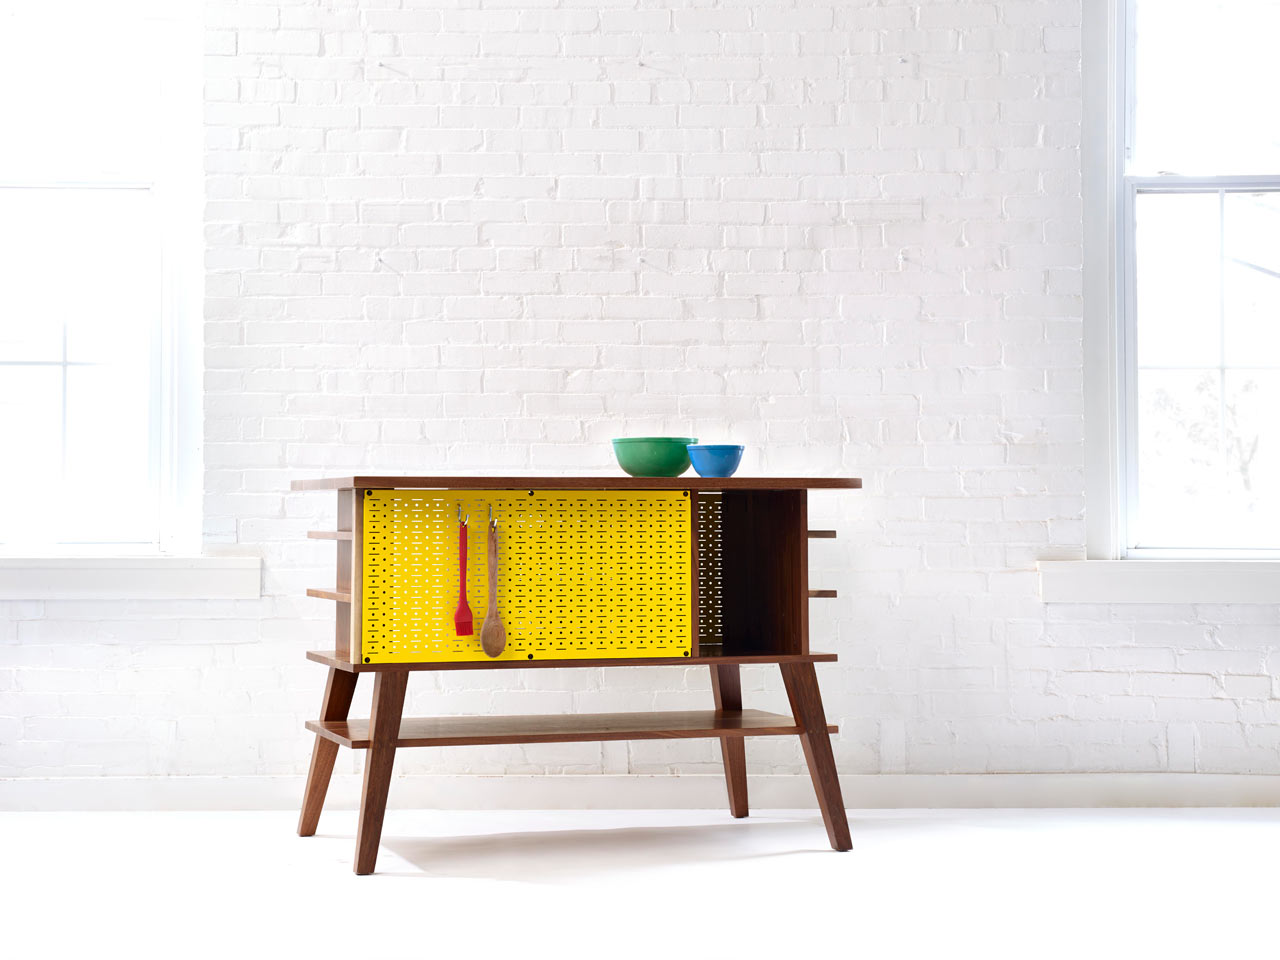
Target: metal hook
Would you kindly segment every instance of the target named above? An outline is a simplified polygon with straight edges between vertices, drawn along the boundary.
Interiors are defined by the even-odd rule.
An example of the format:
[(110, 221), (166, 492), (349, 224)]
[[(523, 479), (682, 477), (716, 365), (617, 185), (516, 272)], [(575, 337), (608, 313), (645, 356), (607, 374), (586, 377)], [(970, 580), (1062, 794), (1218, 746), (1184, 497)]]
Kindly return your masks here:
[(461, 508), (460, 502), (457, 506), (457, 514), (459, 525), (468, 525), (469, 521), (469, 514), (464, 518)]
[(489, 514), (489, 524), (491, 528), (496, 529), (497, 525), (497, 521), (494, 519), (493, 512), (493, 507), (491, 502), (488, 506)]

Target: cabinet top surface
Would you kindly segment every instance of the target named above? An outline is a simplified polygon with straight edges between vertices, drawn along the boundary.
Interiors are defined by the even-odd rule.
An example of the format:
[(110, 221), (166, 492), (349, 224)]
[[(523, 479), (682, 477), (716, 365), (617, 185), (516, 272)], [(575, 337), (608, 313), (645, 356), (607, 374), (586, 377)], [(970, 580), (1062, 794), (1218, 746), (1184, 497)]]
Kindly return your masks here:
[(380, 476), (356, 475), (349, 476), (294, 480), (291, 485), (292, 490), (380, 489), (491, 489), (495, 490), (530, 489), (635, 490), (774, 490), (855, 489), (863, 487), (860, 478), (795, 478), (761, 477), (703, 478), (695, 475), (672, 478), (638, 478), (626, 476), (514, 476), (501, 477), (479, 476)]

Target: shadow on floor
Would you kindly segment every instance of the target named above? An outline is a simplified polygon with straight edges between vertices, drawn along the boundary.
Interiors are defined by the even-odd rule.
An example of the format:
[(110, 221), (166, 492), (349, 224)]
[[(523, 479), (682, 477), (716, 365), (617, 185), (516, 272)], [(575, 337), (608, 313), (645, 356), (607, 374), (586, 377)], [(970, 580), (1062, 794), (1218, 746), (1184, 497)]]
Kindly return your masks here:
[[(414, 866), (419, 873), (401, 875), (551, 884), (617, 874), (618, 868), (641, 869), (699, 863), (726, 862), (830, 852), (822, 822), (816, 818), (812, 820), (733, 821), (723, 824), (554, 830), (447, 837), (383, 837), (382, 846)], [(397, 871), (391, 863), (381, 863), (379, 873), (394, 875)]]

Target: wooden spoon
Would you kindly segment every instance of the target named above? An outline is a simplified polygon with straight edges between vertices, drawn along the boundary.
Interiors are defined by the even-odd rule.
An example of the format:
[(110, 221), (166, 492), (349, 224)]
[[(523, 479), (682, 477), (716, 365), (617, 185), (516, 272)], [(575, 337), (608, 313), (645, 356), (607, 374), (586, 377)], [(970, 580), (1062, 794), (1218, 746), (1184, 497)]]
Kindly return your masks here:
[(483, 622), (480, 636), (482, 648), (488, 657), (497, 657), (502, 653), (506, 644), (506, 632), (498, 611), (497, 594), (498, 542), (496, 521), (490, 520), (487, 533), (488, 602), (486, 616)]

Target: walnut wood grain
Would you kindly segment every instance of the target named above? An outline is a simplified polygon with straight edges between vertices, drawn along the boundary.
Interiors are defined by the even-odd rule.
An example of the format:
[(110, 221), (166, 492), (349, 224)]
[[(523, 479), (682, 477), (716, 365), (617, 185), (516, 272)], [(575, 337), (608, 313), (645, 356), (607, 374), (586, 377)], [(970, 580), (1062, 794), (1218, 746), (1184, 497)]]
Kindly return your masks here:
[[(808, 539), (833, 539), (836, 531), (808, 530), (807, 490), (861, 488), (858, 478), (816, 478), (444, 477), (354, 476), (294, 481), (294, 490), (336, 490), (338, 497), (337, 530), (310, 532), (310, 538), (337, 541), (337, 565), (334, 589), (308, 589), (307, 595), (337, 601), (334, 651), (310, 651), (306, 657), (330, 668), (320, 718), (306, 726), (317, 735), (298, 828), (303, 836), (315, 833), (339, 745), (367, 750), (356, 847), (355, 873), (368, 874), (375, 869), (396, 749), (401, 746), (438, 746), (709, 738), (721, 741), (730, 811), (736, 817), (748, 815), (745, 736), (800, 736), (832, 847), (846, 851), (851, 844), (830, 742), (835, 727), (826, 723), (813, 664), (837, 660), (834, 654), (808, 653), (808, 598), (836, 596), (836, 590), (808, 590)], [(387, 489), (689, 491), (695, 529), (691, 548), (691, 620), (694, 646), (689, 657), (368, 664), (361, 657), (361, 549), (364, 500), (369, 491)], [(408, 673), (416, 670), (551, 669), (633, 666), (707, 666), (711, 673), (716, 710), (626, 714), (402, 718)], [(722, 570), (724, 615), (720, 640), (698, 645), (697, 504), (699, 492), (719, 493), (726, 568)], [(742, 709), (740, 664), (779, 663), (794, 717)], [(369, 720), (347, 718), (359, 672), (374, 673), (373, 710)]]
[(791, 519), (783, 524), (784, 541), (794, 551), (792, 555), (799, 568), (795, 578), (786, 580), (785, 590), (797, 589), (801, 597), (796, 603), (798, 618), (799, 648), (792, 648), (795, 652), (806, 653), (809, 648), (809, 606), (807, 599), (809, 584), (809, 553), (806, 533), (809, 526), (807, 492), (782, 494), (794, 502)]
[(722, 627), (725, 654), (804, 654), (807, 650), (808, 613), (807, 592), (806, 492), (802, 490), (725, 491), (721, 498)]
[[(298, 828), (299, 836), (311, 836), (315, 833), (328, 789), (337, 752), (338, 745), (330, 740), (317, 734), (306, 783)], [(321, 720), (325, 722), (346, 721), (359, 675), (330, 668), (321, 706)]]
[(808, 590), (808, 597), (811, 599), (832, 599), (838, 597), (838, 591), (834, 589), (821, 589), (817, 590)]
[[(336, 658), (331, 651), (308, 651), (305, 656), (311, 661), (341, 670), (359, 673), (367, 672), (508, 669), (546, 669), (591, 668), (627, 666), (693, 666), (725, 664), (774, 664), (788, 662), (816, 663), (821, 662), (836, 662), (838, 658), (835, 653), (722, 655), (718, 652), (694, 658), (678, 657), (549, 660), (502, 660), (355, 664)], [(705, 645), (704, 650), (716, 649), (711, 645)]]
[[(340, 594), (353, 595), (352, 585), (355, 567), (360, 562), (354, 538), (355, 504), (355, 490), (343, 490), (337, 492), (337, 528), (334, 532), (336, 543), (336, 567), (335, 590)], [(336, 657), (349, 661), (354, 659), (352, 651), (353, 625), (359, 621), (359, 613), (353, 614), (352, 604), (348, 601), (337, 605), (335, 612), (334, 652)]]
[[(350, 591), (353, 599), (349, 612), (348, 635), (346, 655), (350, 662), (359, 663), (363, 661), (362, 648), (363, 616), (362, 611), (362, 586), (364, 553), (363, 544), (363, 532), (365, 491), (361, 489), (339, 492), (339, 508), (347, 513), (339, 527), (349, 525), (352, 531), (350, 575)], [(344, 507), (345, 496), (350, 496), (349, 507)]]
[[(748, 816), (748, 800), (745, 753), (745, 738), (722, 736), (720, 740), (721, 750), (731, 815), (737, 819)], [(718, 713), (740, 713), (742, 709), (740, 667), (736, 664), (721, 664), (710, 667), (714, 705)]]
[(692, 475), (674, 478), (636, 478), (625, 476), (569, 477), (543, 477), (525, 476), (509, 477), (445, 476), (355, 476), (293, 480), (291, 490), (390, 489), (487, 489), (510, 490), (542, 489), (631, 490), (771, 490), (858, 489), (862, 487), (861, 478), (787, 478), (765, 477), (702, 478)]
[[(394, 745), (398, 747), (426, 747), (617, 741), (659, 739), (684, 739), (798, 735), (802, 729), (792, 717), (757, 710), (725, 711), (701, 710), (633, 713), (415, 718), (403, 718)], [(370, 749), (373, 739), (370, 729), (371, 720), (356, 719), (331, 722), (307, 721), (307, 728), (338, 745), (359, 749)], [(401, 675), (380, 673), (379, 677)]]
[(376, 674), (371, 719), (365, 722), (368, 753), (365, 764), (359, 823), (357, 832), (355, 873), (360, 876), (372, 873), (375, 868), (400, 727), (408, 676), (407, 671)]
[(815, 669), (812, 664), (789, 663), (779, 665), (795, 719), (802, 729), (800, 738), (831, 845), (837, 852), (851, 849), (851, 839), (829, 736), (830, 728), (826, 721)]

